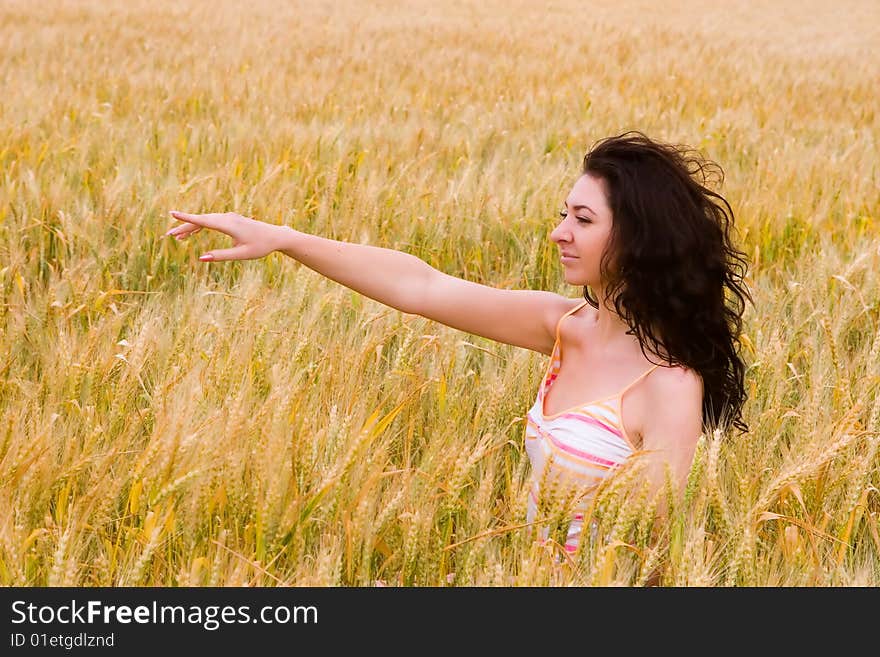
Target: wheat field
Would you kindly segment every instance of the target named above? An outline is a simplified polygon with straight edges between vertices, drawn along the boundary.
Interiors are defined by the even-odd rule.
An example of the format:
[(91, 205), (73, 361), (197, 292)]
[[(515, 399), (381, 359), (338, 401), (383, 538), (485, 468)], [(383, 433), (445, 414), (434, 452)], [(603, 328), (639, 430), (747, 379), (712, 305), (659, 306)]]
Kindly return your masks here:
[[(656, 567), (668, 586), (880, 586), (880, 219), (877, 94), (880, 77), (880, 5), (870, 0), (757, 2), (622, 2), (253, 2), (3, 0), (0, 4), (0, 295), (0, 584), (7, 586), (508, 586), (642, 586)], [(550, 290), (575, 298), (582, 290), (565, 284), (550, 233), (585, 152), (595, 140), (632, 129), (699, 149), (725, 169), (722, 192), (735, 210), (739, 246), (750, 258), (742, 356), (746, 363), (748, 434), (703, 435), (684, 497), (658, 542), (651, 541), (653, 511), (634, 475), (615, 478), (597, 497), (598, 536), (560, 563), (558, 546), (538, 544), (525, 520), (528, 463), (523, 446), (524, 418), (547, 362), (540, 354), (493, 342), (376, 303), (277, 253), (257, 261), (201, 263), (198, 255), (231, 244), (207, 230), (180, 244), (161, 235), (175, 223), (167, 211), (231, 211), (327, 237), (400, 249), (449, 274), (497, 287)], [(546, 521), (566, 516), (561, 503)]]

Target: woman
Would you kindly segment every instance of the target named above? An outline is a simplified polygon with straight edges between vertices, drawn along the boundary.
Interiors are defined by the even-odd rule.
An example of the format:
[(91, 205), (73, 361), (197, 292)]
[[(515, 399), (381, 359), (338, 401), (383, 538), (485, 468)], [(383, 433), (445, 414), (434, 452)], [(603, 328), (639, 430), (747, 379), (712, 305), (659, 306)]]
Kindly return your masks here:
[[(582, 171), (564, 202), (560, 221), (550, 236), (559, 248), (566, 282), (584, 287), (583, 298), (571, 299), (546, 291), (497, 289), (446, 275), (412, 255), (388, 249), (331, 240), (228, 213), (195, 215), (172, 211), (172, 216), (183, 223), (166, 233), (181, 240), (206, 227), (232, 236), (235, 246), (205, 254), (200, 261), (254, 260), (278, 250), (333, 280), (386, 305), (467, 332), (550, 355), (549, 366), (527, 418), (525, 441), (532, 468), (527, 520), (534, 523), (542, 498), (541, 485), (557, 493), (562, 485), (582, 492), (565, 536), (565, 550), (576, 550), (592, 489), (637, 453), (642, 457), (651, 492), (662, 490), (670, 474), (682, 494), (703, 426), (749, 428), (741, 419), (744, 367), (735, 350), (747, 291), (742, 284), (747, 262), (729, 242), (734, 213), (725, 199), (705, 187), (707, 170), (716, 164), (689, 155), (688, 148), (655, 142), (637, 131), (599, 141), (585, 156)], [(737, 298), (736, 309), (726, 306), (725, 290)], [(658, 512), (665, 512), (665, 500), (659, 500)]]

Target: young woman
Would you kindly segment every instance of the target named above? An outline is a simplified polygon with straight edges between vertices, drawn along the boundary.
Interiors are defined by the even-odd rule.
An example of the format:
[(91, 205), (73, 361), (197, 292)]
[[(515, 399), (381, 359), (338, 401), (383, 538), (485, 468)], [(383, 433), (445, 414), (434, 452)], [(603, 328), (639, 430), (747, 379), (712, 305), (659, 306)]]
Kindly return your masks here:
[[(414, 256), (394, 250), (336, 241), (229, 213), (195, 215), (172, 211), (172, 216), (183, 223), (166, 233), (182, 240), (206, 227), (231, 236), (235, 246), (202, 255), (201, 261), (255, 260), (278, 250), (332, 280), (402, 312), (416, 314), (457, 329), (549, 355), (548, 368), (526, 420), (525, 445), (533, 468), (527, 520), (535, 521), (543, 484), (558, 492), (560, 483), (588, 491), (638, 453), (646, 464), (645, 475), (653, 493), (663, 488), (670, 474), (682, 493), (698, 441), (705, 427), (749, 429), (742, 419), (744, 367), (735, 350), (744, 310), (746, 259), (730, 243), (733, 212), (726, 200), (705, 187), (707, 170), (718, 165), (689, 154), (689, 149), (653, 141), (638, 131), (598, 141), (585, 156), (580, 174), (564, 201), (551, 239), (558, 245), (566, 283), (584, 287), (583, 298), (571, 299), (548, 291), (496, 289), (444, 274)], [(565, 549), (573, 552), (579, 543), (589, 496), (585, 494), (568, 528)], [(727, 307), (725, 291), (736, 298), (735, 308)]]

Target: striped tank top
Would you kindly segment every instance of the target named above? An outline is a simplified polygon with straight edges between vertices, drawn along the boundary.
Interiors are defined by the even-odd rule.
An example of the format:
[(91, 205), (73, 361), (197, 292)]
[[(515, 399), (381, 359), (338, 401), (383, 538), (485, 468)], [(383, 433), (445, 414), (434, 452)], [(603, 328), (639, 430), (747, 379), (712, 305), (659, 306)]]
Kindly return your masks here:
[[(561, 316), (556, 328), (556, 339), (547, 370), (539, 389), (535, 402), (528, 412), (525, 434), (525, 446), (532, 468), (532, 476), (527, 505), (527, 522), (534, 522), (538, 513), (541, 482), (564, 495), (566, 487), (573, 487), (585, 495), (580, 498), (569, 526), (564, 547), (569, 552), (575, 552), (581, 539), (585, 514), (591, 499), (589, 488), (599, 483), (627, 460), (636, 450), (623, 426), (621, 409), (623, 394), (660, 365), (653, 366), (617, 394), (578, 405), (549, 416), (544, 414), (544, 398), (558, 375), (562, 358), (560, 331), (562, 320), (587, 305), (585, 301)], [(539, 533), (539, 539), (542, 543), (549, 538), (546, 525)], [(596, 523), (591, 523), (591, 536), (595, 538)]]

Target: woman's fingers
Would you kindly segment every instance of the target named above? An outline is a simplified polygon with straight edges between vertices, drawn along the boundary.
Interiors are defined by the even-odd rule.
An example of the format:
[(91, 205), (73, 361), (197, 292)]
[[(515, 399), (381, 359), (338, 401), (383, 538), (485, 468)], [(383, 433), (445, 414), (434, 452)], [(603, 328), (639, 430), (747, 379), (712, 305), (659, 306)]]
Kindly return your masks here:
[(206, 214), (193, 214), (176, 211), (170, 211), (171, 216), (184, 223), (169, 230), (165, 235), (173, 235), (178, 239), (182, 239), (206, 227), (222, 232), (233, 239), (233, 248), (214, 250), (198, 258), (204, 261), (214, 260), (219, 261), (256, 259), (261, 258), (273, 252), (276, 248), (279, 233), (283, 228), (246, 217), (231, 212)]
[(192, 214), (173, 210), (169, 213), (176, 219), (198, 225), (209, 225), (211, 222), (211, 218), (216, 217), (216, 214)]
[(202, 230), (202, 228), (193, 224), (187, 223), (169, 230), (164, 236), (172, 236), (179, 240), (185, 238)]
[(241, 245), (235, 247), (224, 249), (215, 249), (199, 257), (200, 261), (230, 261), (251, 259), (250, 250), (246, 245)]
[(224, 228), (227, 228), (224, 214), (213, 213), (205, 214), (194, 214), (181, 212), (172, 210), (170, 212), (171, 216), (180, 221), (186, 222), (185, 226), (180, 226), (170, 230), (166, 234), (178, 234), (183, 230), (190, 232), (196, 232), (185, 228), (186, 224), (191, 224), (200, 228), (205, 227), (224, 232), (229, 232)]

